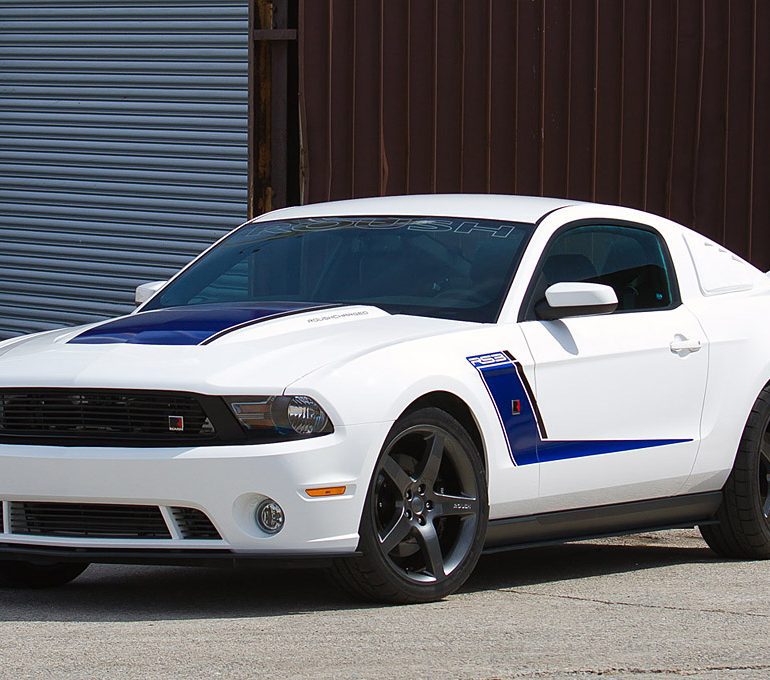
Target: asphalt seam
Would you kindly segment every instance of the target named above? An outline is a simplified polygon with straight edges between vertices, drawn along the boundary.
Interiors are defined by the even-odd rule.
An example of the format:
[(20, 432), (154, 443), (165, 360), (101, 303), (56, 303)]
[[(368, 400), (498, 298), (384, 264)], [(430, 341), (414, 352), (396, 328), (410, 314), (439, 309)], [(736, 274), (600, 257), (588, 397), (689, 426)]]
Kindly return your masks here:
[(567, 595), (552, 594), (535, 591), (526, 591), (515, 589), (505, 589), (500, 592), (520, 595), (586, 602), (611, 606), (624, 606), (651, 609), (696, 613), (742, 616), (767, 619), (770, 615), (761, 613), (751, 612), (743, 612), (720, 609), (709, 609), (678, 607), (667, 605), (659, 605), (629, 602), (604, 600)]

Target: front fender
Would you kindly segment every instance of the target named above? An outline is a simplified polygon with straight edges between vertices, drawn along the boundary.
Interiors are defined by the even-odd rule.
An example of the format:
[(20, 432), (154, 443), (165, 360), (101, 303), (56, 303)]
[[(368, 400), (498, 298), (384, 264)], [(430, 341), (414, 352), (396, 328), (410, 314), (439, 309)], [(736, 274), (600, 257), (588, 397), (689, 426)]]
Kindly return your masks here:
[(292, 383), (286, 390), (286, 394), (305, 394), (318, 400), (328, 412), (333, 423), (352, 425), (377, 422), (392, 424), (414, 401), (432, 392), (447, 392), (462, 400), (469, 408), (481, 434), (489, 469), (511, 469), (512, 462), (503, 430), (490, 396), (477, 370), (467, 359), (471, 356), (504, 350), (511, 352), (531, 375), (532, 363), (529, 352), (517, 326), (486, 326), (478, 330), (434, 338), (422, 339), (378, 349), (347, 361), (324, 367)]

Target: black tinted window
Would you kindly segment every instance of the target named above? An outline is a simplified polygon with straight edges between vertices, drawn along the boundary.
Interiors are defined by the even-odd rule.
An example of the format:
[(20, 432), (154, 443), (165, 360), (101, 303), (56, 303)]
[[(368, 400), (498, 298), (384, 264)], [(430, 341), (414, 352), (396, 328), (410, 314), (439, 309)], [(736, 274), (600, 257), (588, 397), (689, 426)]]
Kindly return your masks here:
[(547, 247), (536, 275), (536, 281), (527, 309), (526, 318), (535, 319), (534, 306), (545, 297), (545, 290), (552, 284), (562, 282), (592, 282), (611, 286), (615, 291), (619, 302), (617, 311), (638, 311), (668, 308), (674, 303), (674, 283), (660, 237), (652, 231), (633, 227), (602, 225), (573, 227), (556, 236)]
[(253, 223), (239, 229), (186, 270), (144, 309), (205, 304), (244, 304), (274, 302), (321, 304), (371, 304), (390, 312), (485, 322), (494, 322), (507, 293), (510, 282), (533, 227), (525, 224), (487, 220), (434, 217), (329, 217)]

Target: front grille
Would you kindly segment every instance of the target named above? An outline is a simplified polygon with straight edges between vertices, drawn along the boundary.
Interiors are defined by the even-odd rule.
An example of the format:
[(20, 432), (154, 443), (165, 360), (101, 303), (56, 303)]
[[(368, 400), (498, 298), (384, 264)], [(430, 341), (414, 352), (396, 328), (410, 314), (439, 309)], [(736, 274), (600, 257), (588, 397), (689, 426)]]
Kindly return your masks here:
[(52, 444), (158, 445), (169, 446), (212, 442), (217, 439), (216, 431), (197, 397), (186, 393), (169, 393), (138, 391), (50, 389), (45, 390), (9, 389), (0, 391), (0, 442), (14, 442)]
[(171, 536), (158, 506), (67, 503), (37, 502), (10, 502), (11, 533), (16, 534), (55, 537), (102, 538), (125, 539), (170, 539)]
[(183, 539), (188, 539), (219, 540), (221, 537), (209, 518), (201, 511), (193, 508), (181, 507), (174, 507), (170, 509), (178, 526)]

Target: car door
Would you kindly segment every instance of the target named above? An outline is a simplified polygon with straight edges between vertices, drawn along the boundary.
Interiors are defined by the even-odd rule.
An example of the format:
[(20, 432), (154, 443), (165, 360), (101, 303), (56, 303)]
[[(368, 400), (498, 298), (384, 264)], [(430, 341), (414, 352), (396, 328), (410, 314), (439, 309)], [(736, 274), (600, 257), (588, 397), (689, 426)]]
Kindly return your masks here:
[[(700, 440), (700, 423), (707, 376), (707, 340), (696, 318), (680, 301), (675, 273), (664, 238), (649, 227), (630, 224), (582, 223), (561, 228), (546, 245), (522, 306), (520, 322), (535, 364), (535, 393), (541, 421), (538, 449), (541, 506), (544, 511), (601, 505), (674, 495), (682, 489), (694, 464)], [(574, 317), (551, 321), (538, 320), (535, 308), (549, 285), (565, 281), (595, 282), (613, 286), (620, 304), (613, 314)]]

